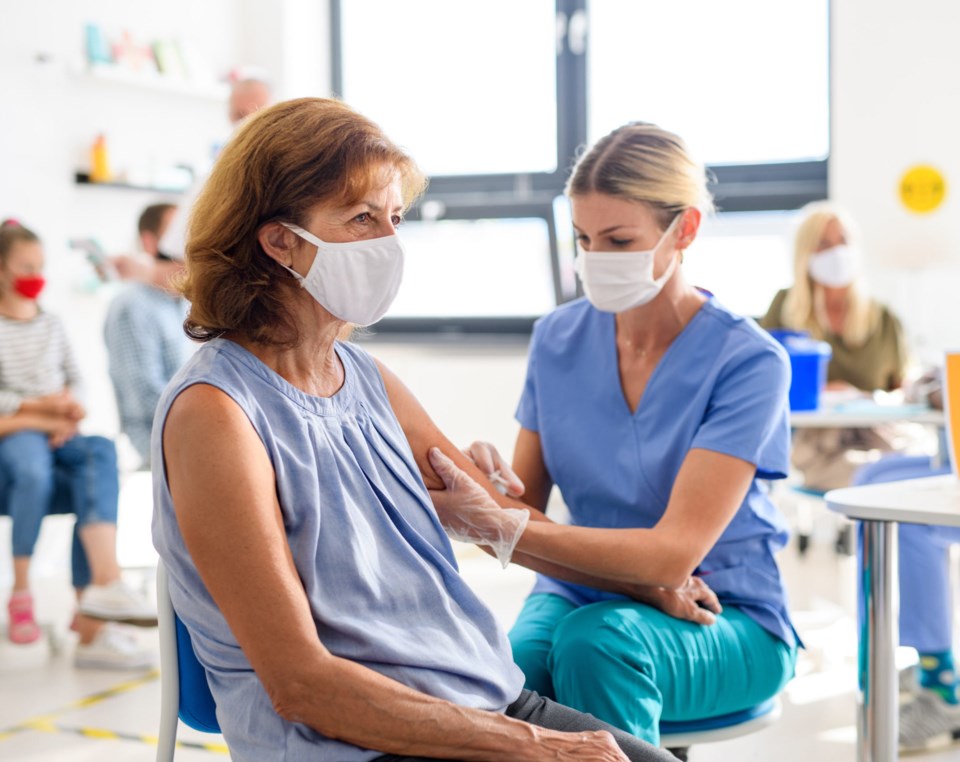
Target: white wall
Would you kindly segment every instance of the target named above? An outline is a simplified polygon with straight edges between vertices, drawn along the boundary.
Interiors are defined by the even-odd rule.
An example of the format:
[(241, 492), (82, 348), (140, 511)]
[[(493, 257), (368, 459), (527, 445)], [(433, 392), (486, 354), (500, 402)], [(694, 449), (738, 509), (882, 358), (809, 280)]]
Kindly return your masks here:
[[(901, 316), (920, 359), (933, 359), (944, 347), (960, 347), (960, 311), (956, 308), (960, 273), (960, 101), (957, 96), (960, 49), (955, 39), (960, 28), (960, 5), (952, 0), (833, 0), (832, 85), (832, 147), (830, 165), (830, 197), (849, 208), (861, 227), (870, 280), (876, 294)], [(931, 164), (940, 169), (948, 181), (945, 201), (937, 211), (921, 215), (910, 212), (899, 202), (898, 187), (902, 173), (915, 164)]]
[(327, 3), (305, 0), (166, 0), (162, 3), (128, 0), (0, 0), (0, 104), (0, 218), (16, 217), (39, 234), (45, 245), (49, 286), (41, 301), (47, 309), (65, 317), (88, 385), (88, 432), (117, 433), (117, 418), (101, 335), (102, 316), (114, 289), (100, 287), (83, 256), (67, 247), (69, 237), (96, 237), (110, 253), (133, 251), (137, 241), (136, 220), (146, 204), (178, 200), (177, 194), (77, 185), (74, 172), (89, 169), (89, 147), (99, 131), (107, 135), (112, 169), (146, 172), (184, 162), (201, 170), (209, 166), (214, 145), (229, 136), (225, 86), (172, 90), (102, 80), (85, 74), (84, 24), (94, 22), (111, 34), (127, 29), (138, 42), (174, 37), (203, 61), (213, 81), (240, 64), (260, 66), (270, 73), (280, 97), (327, 94), (329, 76)]

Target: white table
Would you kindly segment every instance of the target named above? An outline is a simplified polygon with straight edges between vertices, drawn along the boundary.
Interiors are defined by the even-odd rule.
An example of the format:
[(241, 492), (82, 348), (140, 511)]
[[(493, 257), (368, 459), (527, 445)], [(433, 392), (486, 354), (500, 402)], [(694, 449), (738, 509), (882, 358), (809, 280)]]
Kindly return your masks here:
[(888, 762), (898, 759), (898, 684), (895, 662), (895, 653), (899, 640), (898, 553), (898, 523), (960, 526), (960, 482), (950, 475), (831, 490), (824, 496), (829, 509), (863, 522), (863, 552), (858, 574), (858, 584), (862, 590), (865, 612), (859, 639), (861, 672), (858, 715), (858, 762)]
[(883, 405), (866, 398), (833, 404), (827, 404), (816, 410), (804, 411), (792, 411), (790, 417), (791, 428), (870, 428), (887, 423), (908, 422), (940, 427), (944, 426), (944, 412), (918, 404)]

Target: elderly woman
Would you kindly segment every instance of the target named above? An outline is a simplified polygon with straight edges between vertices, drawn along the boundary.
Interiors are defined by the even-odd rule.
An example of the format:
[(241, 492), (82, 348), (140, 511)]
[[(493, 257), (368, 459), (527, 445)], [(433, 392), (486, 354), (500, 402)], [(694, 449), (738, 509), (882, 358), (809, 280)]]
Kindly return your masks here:
[[(159, 405), (154, 429), (155, 499), (154, 541), (169, 570), (172, 604), (190, 632), (198, 657), (206, 669), (225, 738), (234, 760), (386, 760), (431, 758), (469, 760), (650, 760), (670, 758), (663, 752), (587, 716), (522, 690), (522, 675), (513, 663), (508, 640), (492, 615), (459, 576), (453, 552), (430, 500), (421, 472), (441, 486), (428, 464), (428, 451), (435, 446), (482, 479), (479, 472), (442, 436), (398, 379), (359, 348), (339, 340), (352, 324), (369, 325), (385, 313), (400, 284), (404, 253), (395, 233), (404, 211), (425, 185), (415, 165), (368, 120), (334, 100), (299, 99), (262, 110), (240, 129), (221, 155), (191, 214), (184, 292), (192, 306), (185, 328), (203, 345), (170, 384)], [(525, 510), (502, 510), (514, 534), (527, 522)]]
[[(733, 314), (709, 294), (692, 286), (683, 275), (682, 254), (696, 239), (703, 209), (711, 207), (703, 167), (692, 160), (680, 138), (651, 124), (631, 123), (611, 132), (582, 156), (566, 185), (579, 247), (577, 269), (587, 297), (562, 306), (537, 322), (531, 341), (527, 377), (516, 415), (521, 427), (515, 447), (513, 469), (527, 488), (523, 498), (539, 521), (530, 521), (517, 543), (514, 559), (542, 573), (510, 634), (516, 660), (525, 673), (527, 688), (593, 714), (656, 744), (660, 720), (700, 719), (740, 711), (773, 697), (793, 675), (797, 643), (776, 558), (788, 535), (784, 521), (769, 498), (764, 480), (783, 478), (788, 470), (788, 371), (785, 351), (751, 320)], [(433, 496), (444, 522), (468, 539), (483, 542), (498, 514), (485, 492), (436, 452), (434, 465), (449, 487)], [(557, 485), (573, 519), (569, 527), (543, 517), (552, 486)]]

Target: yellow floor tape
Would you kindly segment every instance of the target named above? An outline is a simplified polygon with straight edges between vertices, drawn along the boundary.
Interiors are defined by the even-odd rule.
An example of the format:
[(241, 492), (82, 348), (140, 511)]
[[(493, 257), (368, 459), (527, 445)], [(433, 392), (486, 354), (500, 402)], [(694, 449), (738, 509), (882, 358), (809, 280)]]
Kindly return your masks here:
[[(82, 727), (73, 727), (59, 724), (55, 719), (60, 715), (79, 709), (84, 709), (106, 700), (136, 689), (156, 680), (159, 676), (159, 670), (153, 670), (137, 678), (119, 684), (110, 688), (79, 699), (54, 712), (36, 716), (14, 726), (0, 729), (0, 743), (24, 731), (33, 731), (47, 733), (71, 733), (94, 739), (129, 740), (156, 746), (158, 742), (157, 736), (125, 733), (98, 728)], [(229, 754), (226, 745), (221, 743), (208, 743), (177, 740), (177, 747), (198, 749), (219, 754)]]

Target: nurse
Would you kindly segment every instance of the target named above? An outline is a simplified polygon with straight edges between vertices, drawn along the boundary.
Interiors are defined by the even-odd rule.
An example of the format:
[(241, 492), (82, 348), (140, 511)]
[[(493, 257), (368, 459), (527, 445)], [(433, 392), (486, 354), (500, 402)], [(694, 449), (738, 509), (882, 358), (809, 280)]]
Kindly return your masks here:
[[(579, 247), (576, 266), (587, 297), (564, 305), (537, 322), (532, 337), (526, 381), (516, 415), (521, 425), (512, 468), (526, 488), (523, 498), (533, 517), (516, 541), (512, 559), (541, 573), (510, 634), (515, 660), (525, 674), (527, 688), (579, 708), (656, 744), (659, 721), (711, 717), (748, 708), (776, 695), (793, 675), (798, 644), (775, 556), (788, 539), (785, 524), (769, 498), (764, 480), (785, 478), (788, 468), (788, 362), (782, 349), (751, 320), (739, 316), (687, 281), (682, 268), (683, 252), (694, 242), (703, 213), (711, 207), (704, 169), (690, 158), (680, 138), (651, 124), (631, 123), (604, 137), (579, 160), (567, 185)], [(448, 488), (432, 494), (443, 521), (455, 537), (499, 547), (497, 508), (487, 493), (436, 451), (430, 460)], [(543, 515), (552, 486), (557, 485), (573, 519), (570, 526), (553, 523)], [(719, 607), (702, 582), (717, 594)]]

